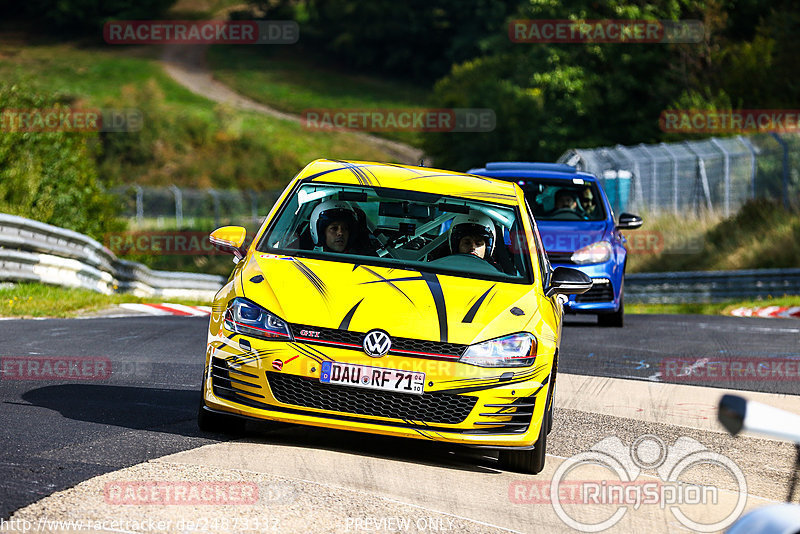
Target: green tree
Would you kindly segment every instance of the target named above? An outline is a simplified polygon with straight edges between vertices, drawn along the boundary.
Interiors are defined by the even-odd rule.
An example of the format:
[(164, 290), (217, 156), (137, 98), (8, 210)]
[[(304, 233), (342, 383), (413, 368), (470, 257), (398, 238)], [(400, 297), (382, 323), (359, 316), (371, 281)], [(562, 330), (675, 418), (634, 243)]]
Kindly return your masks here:
[[(668, 69), (673, 48), (663, 44), (580, 43), (558, 44), (512, 43), (507, 37), (502, 41), (496, 40), (487, 56), (454, 67), (448, 76), (437, 83), (434, 92), (434, 106), (493, 108), (497, 117), (497, 127), (491, 134), (463, 134), (439, 133), (426, 136), (425, 149), (440, 166), (462, 168), (484, 163), (488, 159), (552, 160), (572, 146), (593, 146), (605, 144), (652, 142), (659, 138), (658, 117), (665, 106), (680, 94), (675, 74)], [(513, 19), (674, 19), (680, 13), (676, 6), (629, 6), (619, 1), (598, 5), (593, 2), (572, 2), (580, 5), (567, 12), (556, 0), (544, 0), (524, 6)]]
[[(17, 132), (6, 115), (5, 132), (0, 137), (0, 212), (26, 217), (81, 232), (101, 240), (104, 233), (120, 229), (122, 224), (116, 220), (117, 204), (115, 199), (105, 193), (99, 181), (95, 164), (97, 133), (51, 132)], [(0, 100), (6, 109), (14, 110), (69, 108), (69, 101), (56, 95), (44, 94), (16, 85), (0, 84)]]
[(71, 34), (91, 32), (101, 37), (103, 24), (110, 20), (141, 20), (154, 19), (159, 17), (174, 4), (176, 0), (28, 0), (26, 12), (29, 17), (34, 17), (48, 28), (54, 28), (62, 32)]
[(393, 0), (305, 0), (308, 22), (303, 28), (304, 40), (308, 35), (324, 49), (353, 67), (376, 71), (396, 77), (409, 77), (421, 80), (440, 77), (448, 72), (452, 64), (470, 59), (484, 52), (484, 42), (502, 28), (504, 20), (523, 0), (408, 0), (401, 2)]

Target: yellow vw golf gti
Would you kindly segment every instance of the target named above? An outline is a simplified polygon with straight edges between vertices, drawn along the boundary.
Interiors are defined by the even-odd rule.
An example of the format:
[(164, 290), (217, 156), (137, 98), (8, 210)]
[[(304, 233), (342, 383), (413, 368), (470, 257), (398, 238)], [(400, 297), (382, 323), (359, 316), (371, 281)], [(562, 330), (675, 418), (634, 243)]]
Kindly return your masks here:
[(236, 265), (226, 285), (216, 295), (212, 309), (198, 422), (201, 430), (222, 432), (241, 429), (246, 419), (269, 420), (402, 437), (448, 442), (498, 450), (502, 468), (536, 474), (544, 467), (547, 435), (551, 426), (563, 310), (559, 294), (583, 293), (591, 287), (591, 280), (579, 271), (565, 268), (550, 269), (535, 223), (520, 187), (513, 183), (431, 168), (317, 159), (291, 181), (248, 246), (244, 228), (223, 226), (212, 233), (209, 240), (218, 248), (235, 255)]

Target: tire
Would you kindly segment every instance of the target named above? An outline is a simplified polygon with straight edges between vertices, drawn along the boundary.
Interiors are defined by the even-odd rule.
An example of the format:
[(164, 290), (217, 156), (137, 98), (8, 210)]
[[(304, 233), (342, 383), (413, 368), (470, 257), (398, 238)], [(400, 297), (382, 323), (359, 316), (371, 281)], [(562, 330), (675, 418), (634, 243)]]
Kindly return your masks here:
[(605, 327), (624, 327), (624, 295), (620, 294), (620, 305), (618, 311), (608, 314), (602, 314), (598, 315), (598, 325)]
[(542, 423), (539, 435), (533, 450), (501, 450), (499, 453), (499, 461), (501, 468), (506, 470), (528, 474), (538, 474), (544, 469), (546, 455), (547, 419), (546, 416)]
[[(543, 470), (546, 458), (546, 438), (552, 428), (553, 415), (553, 406), (554, 398), (555, 382), (554, 379), (547, 397), (546, 411), (543, 418), (538, 438), (535, 444), (535, 448), (531, 450), (500, 450), (499, 455), (499, 462), (501, 467), (506, 470), (530, 474), (538, 474)], [(555, 366), (553, 376), (555, 376)]]
[(546, 415), (547, 429), (547, 435), (551, 432), (553, 425), (553, 418), (554, 398), (556, 387), (556, 381), (558, 365), (557, 354), (556, 357), (552, 373), (551, 387), (548, 396), (548, 407)]
[(199, 429), (204, 432), (240, 435), (244, 433), (245, 429), (245, 420), (234, 416), (225, 415), (209, 411), (204, 408), (204, 404), (201, 402), (198, 411), (197, 421)]

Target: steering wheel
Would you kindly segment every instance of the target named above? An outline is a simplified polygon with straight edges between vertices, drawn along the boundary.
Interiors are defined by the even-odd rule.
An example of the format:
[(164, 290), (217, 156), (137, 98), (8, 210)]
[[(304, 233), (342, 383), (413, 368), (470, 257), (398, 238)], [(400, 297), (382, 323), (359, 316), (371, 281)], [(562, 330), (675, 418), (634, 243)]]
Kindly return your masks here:
[(585, 218), (580, 214), (574, 210), (567, 208), (561, 208), (547, 214), (548, 217), (561, 216), (568, 215), (574, 217), (574, 219), (579, 220)]
[(466, 253), (455, 253), (450, 255), (452, 257), (468, 257), (474, 260), (477, 260), (482, 262), (486, 262), (486, 260), (475, 255), (476, 254)]

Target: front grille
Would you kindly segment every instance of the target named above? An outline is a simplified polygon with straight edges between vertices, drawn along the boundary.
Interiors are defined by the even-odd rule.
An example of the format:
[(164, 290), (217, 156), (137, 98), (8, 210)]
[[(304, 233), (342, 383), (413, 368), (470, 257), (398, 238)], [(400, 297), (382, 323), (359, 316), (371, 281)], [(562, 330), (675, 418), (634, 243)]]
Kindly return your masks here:
[(585, 293), (581, 294), (575, 296), (575, 303), (586, 303), (605, 302), (612, 301), (614, 297), (612, 285), (608, 282), (600, 282), (595, 281), (591, 289)]
[[(305, 343), (317, 343), (327, 345), (335, 345), (356, 350), (362, 350), (362, 344), (366, 333), (330, 328), (324, 328), (299, 324), (290, 324), (291, 330), (296, 339)], [(468, 345), (397, 337), (392, 336), (392, 347), (389, 353), (400, 355), (420, 355), (443, 356), (455, 359), (463, 354)]]
[(557, 264), (574, 264), (571, 258), (573, 253), (571, 252), (548, 252), (547, 255), (550, 263)]
[(267, 372), (267, 380), (274, 396), (280, 403), (352, 414), (375, 416), (402, 420), (446, 424), (459, 424), (467, 418), (477, 401), (477, 397), (440, 393), (428, 393), (420, 395), (376, 391), (343, 386), (322, 384), (318, 380), (305, 378), (295, 375)]
[[(482, 419), (474, 423), (476, 426), (485, 427), (470, 431), (470, 433), (486, 434), (499, 433), (522, 433), (526, 432), (531, 423), (535, 402), (534, 397), (523, 397), (509, 403), (490, 403), (483, 406), (486, 411), (479, 414)], [(502, 421), (498, 420), (502, 417)]]

